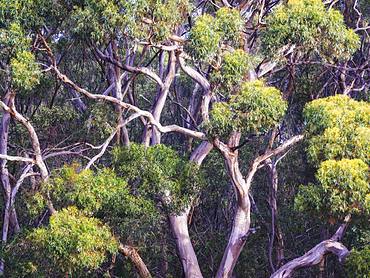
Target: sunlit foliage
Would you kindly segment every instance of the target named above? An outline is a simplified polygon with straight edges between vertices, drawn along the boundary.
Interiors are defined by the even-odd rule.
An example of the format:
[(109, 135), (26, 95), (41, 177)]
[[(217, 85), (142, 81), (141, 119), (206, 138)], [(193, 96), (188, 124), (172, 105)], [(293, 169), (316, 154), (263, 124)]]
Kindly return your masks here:
[(239, 93), (231, 96), (229, 102), (220, 102), (215, 104), (211, 113), (210, 128), (210, 134), (223, 134), (235, 130), (250, 134), (260, 134), (266, 132), (278, 124), (285, 112), (287, 106), (286, 102), (282, 99), (281, 92), (274, 87), (266, 86), (263, 81), (255, 81), (251, 82), (246, 82), (242, 85)]
[(343, 15), (338, 11), (330, 7), (328, 11), (321, 0), (290, 0), (285, 4), (280, 5), (266, 20), (267, 27), (262, 35), (262, 39), (263, 51), (268, 55), (276, 56), (281, 48), (285, 46), (295, 46), (297, 51), (304, 53), (310, 53), (318, 55), (324, 59), (331, 61), (334, 59), (348, 59), (358, 47), (359, 43), (359, 37), (355, 32), (347, 27), (344, 23)]
[(50, 218), (50, 224), (46, 227), (37, 228), (29, 232), (24, 239), (13, 242), (10, 246), (10, 253), (14, 260), (11, 260), (13, 268), (9, 269), (9, 277), (48, 277), (56, 275), (74, 275), (87, 277), (91, 275), (90, 271), (96, 270), (106, 259), (108, 254), (112, 254), (117, 252), (118, 245), (109, 228), (96, 219), (88, 217), (74, 207), (69, 207), (58, 212)]
[(306, 128), (309, 138), (308, 152), (310, 159), (314, 164), (329, 159), (354, 158), (359, 158), (368, 163), (370, 158), (368, 150), (370, 149), (370, 107), (369, 103), (355, 101), (346, 96), (341, 95), (315, 100), (305, 106), (304, 115), (307, 123)]
[(301, 186), (300, 191), (296, 199), (296, 205), (299, 210), (313, 210), (316, 214), (320, 214), (330, 221), (335, 221), (335, 219), (342, 219), (349, 214), (355, 215), (370, 214), (370, 194), (368, 166), (362, 160), (356, 159), (344, 159), (339, 161), (331, 160), (324, 161), (321, 165), (316, 175), (318, 185)]

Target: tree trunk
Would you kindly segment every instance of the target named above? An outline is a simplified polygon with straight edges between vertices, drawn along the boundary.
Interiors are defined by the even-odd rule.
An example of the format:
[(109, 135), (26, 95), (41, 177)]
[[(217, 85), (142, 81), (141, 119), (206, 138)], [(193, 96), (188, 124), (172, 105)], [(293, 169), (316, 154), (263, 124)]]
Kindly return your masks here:
[[(280, 267), (282, 262), (284, 259), (284, 245), (282, 233), (278, 223), (277, 197), (278, 183), (278, 176), (276, 163), (273, 159), (268, 165), (270, 172), (271, 183), (270, 190), (270, 194), (269, 203), (271, 211), (271, 233), (269, 243), (268, 254), (271, 271), (275, 273), (275, 266)], [(273, 253), (274, 244), (275, 238), (277, 242), (276, 247), (276, 264), (274, 264)]]
[(245, 244), (250, 226), (250, 209), (249, 198), (247, 195), (246, 199), (248, 199), (248, 205), (244, 207), (238, 206), (236, 213), (234, 217), (234, 221), (231, 233), (229, 239), (228, 244), (226, 248), (220, 265), (216, 276), (217, 278), (232, 277), (232, 273), (241, 252)]
[[(175, 76), (176, 57), (173, 51), (171, 51), (170, 53), (169, 51), (169, 56), (168, 69), (167, 74), (156, 100), (156, 101), (152, 110), (152, 113), (155, 120), (160, 121), (161, 115), (165, 105), (166, 101), (170, 88)], [(157, 144), (160, 144), (161, 140), (161, 135), (159, 131), (156, 127), (152, 127), (152, 140), (151, 144), (153, 145)], [(162, 59), (164, 59), (164, 56), (162, 56)]]
[(199, 278), (203, 277), (201, 272), (195, 252), (192, 244), (190, 238), (188, 228), (188, 222), (187, 224), (189, 210), (187, 210), (178, 215), (170, 215), (169, 218), (171, 226), (172, 231), (174, 235), (178, 252), (183, 268), (184, 273), (186, 278)]
[[(8, 235), (10, 218), (11, 210), (10, 204), (11, 188), (7, 166), (7, 161), (4, 159), (0, 161), (1, 180), (4, 192), (4, 201), (5, 205), (3, 218), (2, 235), (2, 244), (5, 245), (7, 241)], [(10, 113), (4, 110), (3, 115), (1, 120), (0, 141), (0, 154), (7, 155), (8, 136), (10, 121)], [(12, 93), (8, 92), (3, 102), (7, 105), (9, 105), (11, 94)], [(4, 262), (1, 258), (0, 267), (0, 275), (4, 274)]]
[(216, 276), (217, 278), (226, 277), (231, 277), (232, 273), (249, 232), (250, 226), (250, 208), (249, 191), (255, 174), (261, 164), (272, 157), (285, 151), (292, 146), (303, 139), (302, 135), (295, 136), (276, 148), (272, 150), (268, 148), (264, 154), (255, 158), (244, 180), (239, 168), (238, 155), (238, 150), (241, 134), (235, 131), (230, 137), (228, 145), (221, 142), (217, 139), (214, 140), (214, 144), (220, 151), (223, 154), (227, 170), (236, 193), (237, 201), (237, 209), (231, 234), (229, 238), (229, 242), (226, 248)]
[[(179, 257), (182, 264), (184, 273), (186, 278), (197, 277), (203, 277), (201, 272), (195, 252), (190, 238), (188, 228), (188, 224), (187, 220), (190, 209), (190, 207), (183, 212), (177, 215), (170, 215), (169, 218), (171, 226), (172, 231), (175, 238), (177, 248)], [(190, 160), (200, 166), (207, 155), (213, 149), (213, 145), (211, 143), (204, 141), (194, 150), (191, 156)]]
[(238, 151), (232, 149), (239, 145), (241, 134), (236, 132), (231, 135), (228, 146), (216, 140), (215, 144), (222, 154), (223, 154), (227, 170), (236, 193), (237, 203), (237, 209), (234, 218), (232, 229), (227, 246), (226, 247), (216, 277), (218, 278), (231, 277), (234, 268), (247, 238), (250, 227), (250, 209), (249, 190), (252, 179), (247, 182), (243, 177), (240, 171), (238, 159)]

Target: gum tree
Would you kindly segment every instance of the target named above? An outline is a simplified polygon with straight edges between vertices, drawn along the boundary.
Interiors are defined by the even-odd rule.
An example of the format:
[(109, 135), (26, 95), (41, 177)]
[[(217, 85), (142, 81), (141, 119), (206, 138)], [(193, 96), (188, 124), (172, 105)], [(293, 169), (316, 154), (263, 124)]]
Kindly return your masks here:
[[(197, 182), (197, 171), (213, 148), (221, 154), (234, 192), (232, 222), (224, 226), (229, 232), (226, 248), (223, 242), (218, 243), (219, 250), (225, 248), (215, 277), (231, 277), (249, 235), (256, 231), (250, 211), (257, 206), (252, 195), (253, 180), (268, 166), (273, 176), (272, 185), (275, 191), (271, 201), (271, 231), (275, 230), (277, 215), (277, 164), (293, 146), (307, 138), (310, 164), (318, 169), (313, 185), (301, 186), (296, 201), (297, 208), (322, 212), (327, 205), (334, 214), (326, 217), (329, 222), (341, 221), (349, 214), (366, 213), (366, 151), (368, 147), (368, 104), (350, 98), (363, 98), (369, 88), (367, 63), (369, 44), (367, 20), (360, 11), (367, 10), (366, 4), (354, 2), (350, 11), (349, 4), (315, 0), (279, 1), (189, 1), (185, 0), (151, 1), (26, 1), (20, 0), (15, 2), (0, 1), (0, 27), (2, 98), (0, 104), (3, 110), (0, 142), (1, 176), (4, 192), (3, 244), (6, 244), (10, 228), (12, 236), (25, 226), (35, 227), (23, 219), (20, 224), (16, 208), (16, 197), (19, 190), (34, 196), (39, 203), (38, 222), (43, 232), (53, 228), (53, 220), (70, 205), (79, 207), (78, 218), (106, 222), (121, 240), (127, 240), (128, 227), (137, 220), (150, 221), (153, 212), (160, 212), (162, 229), (168, 221), (185, 277), (203, 277), (202, 272), (189, 230), (191, 215), (199, 199), (202, 184)], [(285, 277), (296, 268), (312, 265), (328, 251), (320, 245), (309, 263), (296, 259), (276, 271)], [(160, 275), (165, 276), (169, 272), (166, 252), (170, 243), (156, 243), (163, 252)], [(131, 258), (137, 258), (136, 246), (122, 243), (117, 250)], [(65, 163), (70, 164), (74, 158), (81, 165), (76, 173), (57, 172)], [(134, 243), (151, 246), (144, 231), (151, 232), (144, 224)], [(141, 276), (151, 275), (141, 258), (133, 262)], [(111, 179), (98, 171), (112, 166)], [(340, 242), (343, 228), (338, 228), (341, 235), (331, 239), (344, 251)], [(312, 75), (304, 79), (305, 86), (297, 87), (306, 71)], [(319, 98), (340, 93), (349, 97)], [(304, 103), (319, 97), (305, 106), (303, 122), (301, 116)], [(338, 195), (334, 183), (345, 193)], [(42, 211), (46, 206), (50, 224)], [(49, 178), (53, 169), (59, 178)], [(112, 193), (122, 197), (119, 201), (113, 198)], [(134, 207), (142, 203), (143, 212)], [(334, 181), (339, 172), (343, 179)], [(74, 253), (73, 246), (67, 252)]]

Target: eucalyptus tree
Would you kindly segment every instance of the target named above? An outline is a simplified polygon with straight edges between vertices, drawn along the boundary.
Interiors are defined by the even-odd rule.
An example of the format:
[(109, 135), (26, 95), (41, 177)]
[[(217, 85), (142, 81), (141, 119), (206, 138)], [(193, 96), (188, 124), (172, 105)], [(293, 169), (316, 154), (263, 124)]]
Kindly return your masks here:
[[(273, 250), (277, 215), (277, 165), (291, 148), (306, 139), (309, 163), (318, 170), (313, 184), (300, 187), (296, 202), (296, 209), (322, 214), (323, 209), (330, 214), (319, 218), (333, 224), (344, 221), (332, 238), (322, 242), (304, 255), (282, 266), (282, 259), (275, 268), (270, 257), (272, 277), (287, 277), (298, 268), (318, 264), (328, 252), (334, 252), (342, 261), (349, 253), (341, 242), (350, 215), (366, 215), (369, 191), (367, 178), (369, 135), (369, 105), (349, 98), (366, 99), (369, 86), (369, 41), (365, 2), (304, 0), (278, 1), (197, 1), (179, 0), (157, 1), (100, 1), (94, 0), (18, 1), (0, 1), (1, 106), (3, 110), (0, 143), (1, 177), (4, 193), (3, 244), (8, 242), (9, 226), (12, 235), (27, 227), (33, 230), (9, 245), (8, 252), (11, 261), (12, 252), (45, 252), (45, 261), (27, 257), (29, 264), (9, 262), (9, 267), (18, 268), (19, 275), (82, 275), (86, 273), (114, 275), (119, 266), (113, 262), (117, 252), (129, 257), (142, 278), (152, 276), (145, 262), (155, 255), (147, 252), (152, 246), (164, 250), (161, 262), (163, 269), (154, 273), (165, 277), (169, 271), (164, 246), (150, 233), (165, 234), (170, 226), (185, 277), (204, 277), (189, 231), (189, 218), (204, 186), (199, 168), (213, 148), (222, 155), (235, 197), (233, 222), (224, 229), (230, 230), (227, 241), (218, 243), (217, 251), (224, 248), (215, 277), (231, 277), (248, 237), (255, 229), (251, 225), (251, 212), (254, 201), (251, 190), (257, 173), (267, 166), (272, 174), (270, 254)], [(17, 201), (26, 203), (37, 219), (37, 227), (25, 219), (19, 221), (16, 196), (19, 190), (31, 195)], [(63, 163), (71, 163), (74, 158), (80, 166), (63, 168)], [(347, 95), (317, 99), (340, 93)], [(86, 259), (86, 253), (93, 254), (91, 261)], [(247, 160), (239, 155), (248, 151)], [(140, 257), (137, 248), (147, 257)], [(103, 237), (108, 244), (100, 244)]]

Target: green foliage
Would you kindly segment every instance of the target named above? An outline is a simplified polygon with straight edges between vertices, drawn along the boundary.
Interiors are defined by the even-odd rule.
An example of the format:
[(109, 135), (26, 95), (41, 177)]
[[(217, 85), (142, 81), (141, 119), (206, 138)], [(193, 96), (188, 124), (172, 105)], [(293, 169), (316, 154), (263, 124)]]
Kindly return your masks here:
[(78, 165), (75, 164), (70, 167), (66, 166), (55, 172), (49, 182), (43, 185), (42, 189), (43, 195), (49, 194), (56, 208), (60, 208), (72, 205), (76, 206), (85, 213), (92, 215), (98, 213), (105, 205), (110, 203), (113, 198), (122, 197), (129, 194), (127, 187), (127, 183), (123, 179), (116, 177), (113, 171), (106, 168), (100, 171), (96, 174), (90, 170), (84, 170), (79, 173), (77, 171)]
[(124, 18), (120, 17), (119, 10), (119, 6), (113, 1), (109, 1), (105, 0), (101, 1), (93, 0), (87, 0), (89, 1), (84, 1), (79, 5), (76, 3), (73, 7), (71, 15), (72, 22), (73, 28), (72, 30), (75, 35), (85, 37), (91, 37), (97, 41), (103, 40), (105, 35), (111, 35), (115, 27), (123, 27), (124, 22)]
[(190, 11), (190, 5), (188, 0), (178, 0), (162, 1), (152, 0), (151, 8), (152, 10), (151, 19), (152, 17), (154, 22), (150, 31), (151, 36), (157, 41), (160, 41), (166, 39), (173, 33), (174, 29), (182, 23), (183, 19), (187, 16)]
[(261, 40), (265, 54), (273, 56), (277, 54), (279, 49), (287, 45), (296, 45), (296, 51), (300, 51), (304, 53), (314, 53), (329, 61), (333, 59), (348, 59), (359, 46), (359, 37), (354, 31), (346, 27), (342, 14), (338, 11), (333, 9), (326, 10), (325, 6), (321, 0), (289, 0), (287, 4), (279, 6), (266, 20), (267, 27), (262, 34)]
[(40, 72), (34, 56), (29, 50), (31, 39), (26, 36), (21, 26), (18, 22), (14, 22), (5, 28), (0, 28), (0, 58), (10, 65), (11, 75), (14, 86), (20, 89), (29, 90), (39, 83)]
[(191, 52), (195, 59), (204, 60), (211, 60), (215, 56), (218, 49), (221, 38), (221, 34), (217, 28), (216, 22), (212, 16), (208, 14), (204, 14), (198, 18), (191, 30), (190, 36)]
[(125, 179), (118, 177), (112, 170), (105, 168), (95, 173), (90, 170), (85, 170), (78, 172), (78, 165), (66, 166), (54, 172), (48, 184), (44, 184), (41, 190), (41, 195), (37, 194), (32, 198), (34, 206), (30, 207), (35, 211), (42, 210), (45, 205), (45, 196), (49, 194), (54, 205), (57, 209), (73, 205), (77, 207), (86, 214), (101, 218), (104, 222), (109, 223), (112, 228), (126, 240), (136, 240), (140, 238), (134, 235), (135, 232), (141, 235), (136, 228), (140, 225), (143, 230), (148, 227), (155, 226), (155, 222), (160, 218), (153, 202), (131, 192)]
[(245, 82), (241, 87), (241, 91), (237, 94), (232, 96), (228, 102), (224, 102), (216, 103), (211, 111), (209, 127), (209, 131), (211, 135), (223, 134), (232, 130), (236, 130), (242, 132), (250, 134), (260, 134), (266, 132), (278, 124), (284, 115), (287, 106), (286, 102), (282, 99), (281, 92), (274, 87), (267, 86), (261, 81), (253, 81), (251, 82)]
[(153, 41), (162, 41), (168, 38), (174, 30), (183, 20), (190, 10), (190, 6), (188, 0), (178, 0), (160, 1), (154, 0), (124, 1), (126, 0), (113, 1), (103, 0), (105, 1), (89, 0), (73, 7), (72, 20), (75, 22), (73, 31), (78, 36), (90, 36), (97, 40), (102, 41), (107, 36), (114, 36), (115, 33), (122, 32), (126, 35), (141, 39), (150, 39)]
[(221, 8), (216, 13), (215, 17), (208, 14), (204, 14), (199, 16), (191, 30), (190, 35), (190, 51), (194, 58), (198, 60), (209, 61), (213, 59), (216, 56), (221, 44), (227, 42), (231, 44), (235, 44), (239, 41), (240, 33), (243, 27), (243, 20), (239, 12), (235, 9)]
[(107, 255), (116, 253), (118, 248), (118, 244), (116, 240), (112, 235), (109, 228), (96, 219), (88, 217), (74, 207), (69, 207), (58, 212), (50, 218), (50, 226), (33, 229), (24, 239), (17, 242), (13, 242), (10, 247), (11, 254), (16, 260), (11, 260), (12, 266), (8, 274), (12, 277), (48, 277), (56, 275), (63, 276), (67, 274), (80, 276), (90, 276), (92, 271), (96, 270), (106, 259)]
[(216, 18), (216, 22), (217, 28), (222, 35), (223, 39), (226, 41), (232, 42), (233, 43), (237, 43), (240, 39), (240, 31), (242, 30), (244, 23), (244, 21), (240, 14), (239, 10), (224, 7), (217, 10), (215, 18)]
[(307, 104), (304, 110), (304, 115), (306, 122), (306, 129), (309, 136), (308, 146), (307, 150), (310, 160), (315, 164), (328, 159), (355, 158), (359, 158), (368, 163), (370, 162), (370, 158), (368, 150), (370, 149), (370, 107), (369, 103), (356, 101), (342, 95), (338, 95), (332, 97), (324, 98), (315, 100)]
[(36, 63), (34, 55), (28, 51), (22, 51), (17, 53), (15, 57), (11, 61), (12, 76), (13, 80), (15, 86), (28, 90), (34, 86), (39, 83), (39, 78), (40, 72)]
[(40, 107), (37, 111), (32, 119), (32, 121), (38, 129), (45, 131), (47, 128), (54, 127), (58, 128), (58, 132), (63, 132), (63, 128), (65, 128), (67, 124), (69, 124), (78, 118), (78, 115), (75, 110), (70, 107), (63, 107), (55, 105), (51, 108), (44, 106)]
[(113, 132), (115, 124), (117, 120), (117, 114), (111, 112), (113, 107), (104, 103), (95, 103), (90, 108), (90, 115), (85, 124), (86, 133), (92, 137), (96, 140), (97, 139), (102, 140), (106, 138)]
[(365, 213), (370, 214), (370, 194), (368, 166), (361, 159), (343, 159), (339, 161), (329, 160), (322, 162), (316, 176), (318, 185), (300, 186), (298, 195), (297, 195), (295, 204), (296, 208), (302, 211), (312, 211), (316, 213), (322, 213), (325, 218), (330, 221), (337, 219), (343, 219), (347, 214), (357, 215)]
[(26, 37), (22, 28), (20, 24), (15, 21), (6, 28), (0, 28), (0, 54), (5, 60), (7, 56), (8, 57), (14, 57), (18, 51), (27, 50), (30, 43), (30, 39)]
[(223, 55), (223, 59), (220, 70), (212, 73), (212, 82), (219, 86), (219, 90), (225, 97), (229, 96), (232, 92), (240, 90), (240, 85), (242, 81), (246, 76), (249, 70), (253, 68), (255, 59), (247, 53), (241, 49), (236, 50), (231, 52), (227, 52)]
[(363, 248), (364, 249), (358, 250), (355, 249), (351, 250), (349, 257), (346, 259), (345, 266), (345, 271), (347, 275), (348, 278), (365, 278), (369, 277), (370, 271), (370, 246), (368, 245)]
[(116, 148), (114, 151), (114, 163), (116, 171), (121, 175), (129, 180), (131, 187), (141, 195), (154, 200), (159, 200), (169, 212), (176, 212), (180, 211), (193, 200), (198, 193), (202, 183), (201, 176), (198, 167), (194, 164), (182, 158), (172, 149), (161, 144), (146, 148), (143, 144), (132, 144), (127, 148)]

